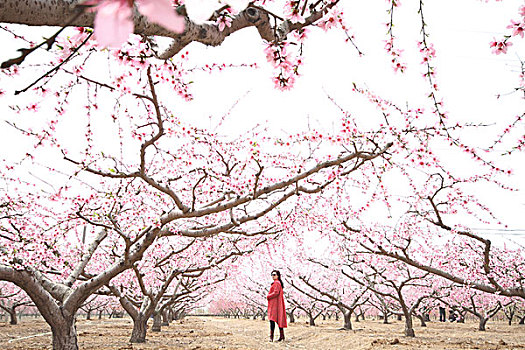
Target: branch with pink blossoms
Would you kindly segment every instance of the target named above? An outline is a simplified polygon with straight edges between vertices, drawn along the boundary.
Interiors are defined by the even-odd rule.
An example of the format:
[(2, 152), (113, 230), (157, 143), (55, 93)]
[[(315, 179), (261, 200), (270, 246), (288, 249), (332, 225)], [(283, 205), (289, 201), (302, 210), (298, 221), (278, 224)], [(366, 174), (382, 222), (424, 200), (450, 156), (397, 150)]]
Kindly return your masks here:
[(395, 72), (399, 71), (402, 73), (407, 69), (406, 64), (400, 61), (402, 52), (403, 51), (395, 48), (395, 38), (393, 30), (394, 24), (394, 9), (400, 6), (400, 1), (396, 0), (386, 0), (390, 4), (390, 8), (387, 12), (390, 16), (389, 20), (386, 24), (387, 29), (387, 33), (389, 37), (385, 44), (385, 49), (392, 58), (392, 66)]
[[(462, 277), (455, 273), (446, 271), (440, 267), (435, 267), (428, 263), (423, 263), (412, 257), (410, 248), (411, 240), (406, 240), (404, 247), (385, 238), (383, 243), (362, 230), (358, 230), (365, 238), (369, 244), (361, 243), (361, 247), (370, 253), (395, 259), (401, 262), (418, 269), (468, 287), (492, 294), (498, 294), (511, 297), (519, 297), (525, 299), (525, 290), (520, 281), (515, 281), (519, 286), (505, 286), (496, 279), (497, 277), (502, 278), (507, 277), (499, 275), (493, 271), (491, 244), (490, 240), (485, 239), (473, 233), (466, 231), (456, 230), (445, 224), (442, 220), (436, 205), (430, 197), (429, 200), (435, 209), (436, 220), (426, 218), (424, 219), (443, 229), (458, 235), (467, 237), (481, 243), (483, 248), (481, 253), (482, 257), (481, 263), (484, 277), (488, 280), (488, 284), (471, 280), (471, 276)], [(512, 271), (513, 274), (519, 275), (520, 267), (516, 265), (516, 271)], [(385, 248), (385, 242), (387, 246), (390, 245), (390, 248)], [(352, 227), (352, 231), (357, 230)], [(504, 285), (508, 285), (507, 281)]]
[(436, 53), (433, 44), (426, 43), (429, 35), (426, 31), (427, 25), (424, 18), (423, 7), (423, 1), (419, 0), (419, 13), (421, 21), (421, 33), (422, 37), (420, 42), (418, 42), (419, 50), (423, 57), (422, 63), (426, 68), (425, 78), (428, 82), (431, 90), (429, 95), (434, 105), (434, 113), (438, 116), (440, 125), (445, 126), (445, 122), (448, 118), (446, 113), (442, 111), (443, 105), (443, 101), (438, 101), (436, 94), (438, 90), (438, 86), (435, 80), (435, 68), (432, 64), (432, 61), (435, 57)]
[(511, 24), (507, 25), (507, 29), (512, 29), (512, 33), (504, 36), (503, 39), (498, 40), (494, 39), (490, 44), (490, 48), (492, 49), (492, 53), (497, 55), (502, 54), (506, 54), (510, 46), (512, 46), (512, 39), (519, 36), (523, 39), (525, 35), (525, 5), (521, 5), (519, 9), (519, 13), (520, 17), (519, 20), (511, 20)]

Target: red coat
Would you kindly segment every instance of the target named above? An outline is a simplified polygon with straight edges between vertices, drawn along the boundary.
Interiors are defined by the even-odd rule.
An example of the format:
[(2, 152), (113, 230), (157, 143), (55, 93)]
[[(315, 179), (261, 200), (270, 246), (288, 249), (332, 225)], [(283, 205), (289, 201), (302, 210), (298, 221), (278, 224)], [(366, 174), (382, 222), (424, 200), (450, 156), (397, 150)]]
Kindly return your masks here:
[(287, 321), (284, 300), (283, 294), (283, 290), (281, 284), (277, 279), (272, 284), (269, 292), (267, 296), (268, 304), (268, 319), (277, 323), (279, 328), (283, 328), (287, 327)]

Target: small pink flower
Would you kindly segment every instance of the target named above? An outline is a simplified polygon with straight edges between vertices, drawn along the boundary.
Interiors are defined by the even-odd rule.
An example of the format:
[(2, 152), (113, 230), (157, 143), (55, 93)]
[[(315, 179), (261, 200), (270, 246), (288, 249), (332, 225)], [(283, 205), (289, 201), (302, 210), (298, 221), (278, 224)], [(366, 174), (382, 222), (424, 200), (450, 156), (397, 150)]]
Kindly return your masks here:
[(521, 23), (513, 20), (511, 20), (511, 24), (506, 27), (509, 29), (513, 29), (513, 36), (521, 36), (522, 38), (524, 37), (525, 29), (525, 23)]
[(218, 26), (219, 31), (221, 31), (221, 32), (227, 27), (231, 27), (232, 23), (232, 19), (228, 14), (224, 14), (222, 15), (221, 15), (217, 18), (216, 23)]
[(501, 53), (506, 54), (507, 52), (508, 47), (512, 46), (512, 42), (502, 41), (499, 42), (495, 40), (490, 43), (490, 47), (492, 48), (492, 53), (497, 54), (495, 55), (503, 54)]

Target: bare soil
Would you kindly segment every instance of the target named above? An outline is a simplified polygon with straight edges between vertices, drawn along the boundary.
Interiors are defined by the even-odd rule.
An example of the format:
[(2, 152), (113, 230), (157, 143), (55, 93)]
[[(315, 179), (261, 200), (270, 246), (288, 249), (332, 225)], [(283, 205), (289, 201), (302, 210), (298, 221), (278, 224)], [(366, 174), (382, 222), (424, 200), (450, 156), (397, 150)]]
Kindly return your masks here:
[[(191, 316), (181, 321), (173, 322), (159, 333), (148, 331), (147, 342), (143, 344), (134, 344), (128, 343), (133, 322), (129, 319), (78, 320), (77, 325), (80, 349), (121, 350), (143, 350), (160, 349), (164, 350), (187, 349), (195, 350), (224, 349), (331, 349), (371, 349), (375, 350), (386, 349), (396, 350), (407, 349), (437, 349), (441, 350), (466, 349), (498, 350), (525, 349), (525, 326), (521, 325), (508, 326), (502, 322), (490, 322), (486, 332), (477, 331), (477, 324), (472, 322), (463, 324), (430, 322), (426, 328), (415, 326), (416, 338), (403, 337), (404, 321), (394, 321), (390, 324), (382, 324), (381, 321), (370, 320), (353, 323), (354, 330), (349, 331), (341, 330), (342, 321), (319, 321), (317, 326), (313, 327), (307, 325), (304, 319), (300, 319), (285, 330), (286, 338), (285, 342), (268, 342), (269, 326), (268, 321)], [(18, 326), (0, 323), (0, 350), (34, 350), (51, 349), (51, 335), (49, 327), (42, 319), (23, 319)]]

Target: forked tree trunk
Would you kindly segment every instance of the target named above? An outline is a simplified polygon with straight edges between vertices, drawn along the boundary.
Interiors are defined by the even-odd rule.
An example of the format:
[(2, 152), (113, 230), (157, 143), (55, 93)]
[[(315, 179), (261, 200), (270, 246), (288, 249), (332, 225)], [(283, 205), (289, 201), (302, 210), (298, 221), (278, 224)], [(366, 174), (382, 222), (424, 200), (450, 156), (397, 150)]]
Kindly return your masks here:
[(161, 330), (162, 321), (162, 317), (161, 313), (158, 312), (154, 314), (154, 319), (152, 329), (153, 332), (160, 332)]
[(133, 327), (132, 334), (130, 340), (131, 343), (145, 343), (146, 339), (147, 325), (148, 318), (142, 314), (133, 320)]
[(76, 333), (75, 319), (73, 316), (71, 319), (67, 319), (57, 323), (51, 326), (52, 332), (52, 338), (53, 350), (78, 350), (77, 331)]

